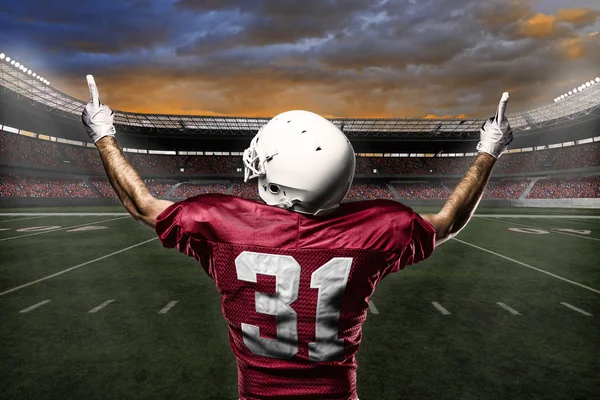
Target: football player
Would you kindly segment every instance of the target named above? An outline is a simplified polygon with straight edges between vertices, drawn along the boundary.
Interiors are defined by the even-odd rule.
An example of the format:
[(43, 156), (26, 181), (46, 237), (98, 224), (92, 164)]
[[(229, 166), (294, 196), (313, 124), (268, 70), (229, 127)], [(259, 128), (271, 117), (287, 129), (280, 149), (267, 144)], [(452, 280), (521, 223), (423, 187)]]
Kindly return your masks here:
[(356, 399), (356, 359), (370, 298), (377, 284), (387, 275), (424, 260), (432, 254), (436, 246), (455, 236), (466, 225), (478, 205), (497, 159), (512, 140), (512, 131), (505, 116), (508, 93), (503, 95), (495, 117), (487, 120), (481, 129), (481, 140), (477, 147), (479, 154), (440, 212), (421, 216), (397, 201), (377, 200), (341, 203), (351, 186), (355, 169), (355, 152), (347, 137), (327, 119), (306, 111), (289, 111), (275, 117), (260, 129), (244, 153), (245, 180), (257, 179), (261, 202), (222, 194), (199, 195), (177, 203), (153, 198), (142, 180), (123, 155), (115, 139), (112, 110), (100, 102), (93, 76), (87, 76), (91, 97), (81, 116), (86, 130), (98, 149), (109, 179), (123, 205), (135, 219), (155, 229), (163, 245), (195, 258), (214, 281), (221, 296), (222, 312), (228, 326), (230, 344), (237, 360), (239, 396), (243, 399)]

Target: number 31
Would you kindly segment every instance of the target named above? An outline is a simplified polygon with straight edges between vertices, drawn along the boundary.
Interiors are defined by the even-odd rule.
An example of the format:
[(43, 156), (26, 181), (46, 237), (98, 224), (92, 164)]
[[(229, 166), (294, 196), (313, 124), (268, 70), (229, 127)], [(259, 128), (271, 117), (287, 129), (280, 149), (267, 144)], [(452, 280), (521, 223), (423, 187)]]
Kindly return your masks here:
[[(276, 277), (276, 291), (273, 295), (256, 291), (255, 296), (256, 312), (276, 316), (277, 339), (272, 339), (260, 337), (260, 327), (251, 324), (241, 323), (244, 343), (253, 354), (280, 359), (290, 359), (298, 353), (298, 337), (297, 314), (291, 306), (298, 298), (301, 267), (292, 256), (256, 253), (244, 251), (235, 260), (237, 276), (239, 280), (257, 283), (257, 273)], [(309, 342), (309, 360), (317, 362), (343, 360), (344, 339), (338, 339), (340, 313), (343, 296), (352, 262), (352, 258), (333, 258), (312, 273), (310, 288), (319, 290), (316, 308), (316, 317), (315, 342)]]

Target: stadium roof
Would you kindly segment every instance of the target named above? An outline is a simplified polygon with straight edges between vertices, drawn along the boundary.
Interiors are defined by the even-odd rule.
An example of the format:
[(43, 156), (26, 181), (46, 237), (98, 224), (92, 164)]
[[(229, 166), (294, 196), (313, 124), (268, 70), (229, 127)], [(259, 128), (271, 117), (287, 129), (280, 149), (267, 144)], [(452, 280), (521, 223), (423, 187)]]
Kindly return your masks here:
[[(330, 120), (350, 137), (462, 137), (477, 133), (486, 119), (481, 118), (446, 118), (436, 119), (414, 118), (375, 118), (371, 119), (335, 118)], [(145, 131), (159, 131), (164, 134), (171, 132), (179, 132), (194, 133), (200, 136), (221, 135), (247, 135), (251, 132), (255, 132), (270, 119), (266, 118), (201, 116), (130, 113), (115, 110), (115, 124), (122, 129)], [(46, 81), (26, 70), (16, 67), (0, 59), (0, 89), (5, 92), (13, 92), (16, 96), (29, 100), (32, 106), (42, 107), (47, 111), (71, 119), (79, 120), (85, 103), (54, 88)], [(589, 115), (600, 106), (600, 83), (595, 83), (561, 100), (530, 111), (508, 115), (513, 129), (517, 132), (559, 124)]]

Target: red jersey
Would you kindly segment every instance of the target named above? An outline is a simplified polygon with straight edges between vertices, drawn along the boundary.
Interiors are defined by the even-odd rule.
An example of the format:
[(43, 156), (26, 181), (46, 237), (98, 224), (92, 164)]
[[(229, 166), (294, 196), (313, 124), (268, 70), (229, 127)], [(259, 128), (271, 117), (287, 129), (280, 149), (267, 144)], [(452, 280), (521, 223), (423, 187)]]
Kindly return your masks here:
[(362, 325), (366, 318), (368, 303), (377, 283), (388, 274), (425, 259), (433, 252), (435, 245), (435, 229), (410, 208), (392, 200), (376, 200), (344, 203), (328, 216), (314, 217), (228, 195), (210, 194), (193, 197), (171, 205), (156, 219), (156, 231), (164, 247), (174, 248), (197, 259), (214, 282), (221, 296), (223, 314), (228, 326), (231, 347), (237, 359), (239, 391), (241, 399), (356, 399), (356, 355), (361, 339)]

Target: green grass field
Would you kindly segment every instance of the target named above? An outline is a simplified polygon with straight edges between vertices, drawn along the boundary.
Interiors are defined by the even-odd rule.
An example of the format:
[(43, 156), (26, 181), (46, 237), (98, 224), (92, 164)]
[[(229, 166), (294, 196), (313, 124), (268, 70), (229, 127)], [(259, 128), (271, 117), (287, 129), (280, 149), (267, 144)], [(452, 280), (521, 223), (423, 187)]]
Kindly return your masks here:
[[(505, 209), (480, 209), (477, 213), (497, 216), (474, 218), (458, 238), (440, 246), (429, 260), (384, 279), (372, 298), (373, 306), (364, 325), (362, 346), (358, 354), (358, 391), (361, 399), (600, 399), (600, 218), (599, 210)], [(221, 317), (219, 296), (212, 282), (194, 260), (160, 246), (152, 231), (123, 216), (10, 216), (5, 213), (48, 212), (124, 212), (120, 207), (107, 208), (0, 209), (0, 399), (237, 399), (237, 374), (235, 360), (229, 348), (226, 325)], [(160, 313), (172, 301), (178, 301), (168, 312)], [(104, 304), (96, 313), (89, 312)]]

